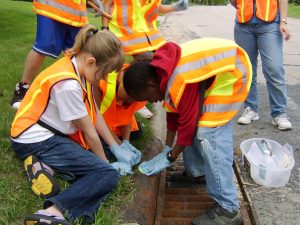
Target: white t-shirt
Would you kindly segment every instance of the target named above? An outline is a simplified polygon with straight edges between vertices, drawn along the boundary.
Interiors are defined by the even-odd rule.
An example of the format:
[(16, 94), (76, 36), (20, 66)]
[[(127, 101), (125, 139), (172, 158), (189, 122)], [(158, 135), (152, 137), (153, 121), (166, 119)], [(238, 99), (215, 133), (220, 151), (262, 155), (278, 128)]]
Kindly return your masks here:
[[(40, 118), (40, 120), (59, 131), (65, 134), (70, 134), (74, 133), (77, 129), (72, 121), (86, 116), (88, 115), (85, 104), (82, 97), (83, 93), (82, 89), (78, 81), (74, 80), (65, 80), (59, 82), (53, 86), (50, 94), (50, 98), (47, 107), (45, 111)], [(54, 133), (39, 125), (39, 124), (35, 124), (23, 133), (17, 138), (12, 140), (19, 143), (34, 143), (42, 141), (47, 139), (54, 135)], [(75, 68), (77, 74), (80, 78), (78, 71), (76, 62), (74, 56), (71, 60)]]

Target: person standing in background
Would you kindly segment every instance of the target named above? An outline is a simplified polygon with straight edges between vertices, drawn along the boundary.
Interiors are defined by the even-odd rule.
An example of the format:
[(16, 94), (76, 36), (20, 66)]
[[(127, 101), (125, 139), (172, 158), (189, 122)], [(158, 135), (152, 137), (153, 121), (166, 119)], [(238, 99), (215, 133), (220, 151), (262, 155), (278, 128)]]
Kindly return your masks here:
[[(13, 108), (18, 109), (21, 102), (29, 88), (30, 85), (35, 76), (39, 73), (42, 64), (44, 61), (46, 55), (57, 59), (61, 52), (73, 46), (75, 39), (75, 37), (81, 28), (88, 23), (88, 20), (86, 8), (86, 0), (67, 1), (65, 0), (51, 0), (47, 1), (43, 0), (33, 0), (33, 9), (37, 16), (37, 21), (36, 38), (32, 48), (29, 53), (26, 60), (21, 81), (22, 82), (17, 83), (15, 89), (11, 104)], [(100, 0), (93, 0), (97, 5), (101, 4)]]
[[(105, 0), (103, 5), (106, 12), (112, 15), (112, 19), (110, 21), (104, 16), (102, 16), (102, 29), (110, 30), (112, 32), (119, 38), (123, 45), (125, 54), (133, 56), (136, 60), (140, 61), (147, 57), (152, 56), (153, 52), (166, 43), (166, 41), (157, 27), (157, 18), (160, 13), (164, 14), (177, 11), (186, 10), (188, 7), (188, 0), (180, 0), (170, 5), (161, 4), (161, 0), (130, 0), (125, 2), (120, 0)], [(137, 111), (145, 118), (151, 118), (153, 114), (145, 106), (141, 110)]]
[(253, 77), (250, 92), (244, 104), (245, 110), (241, 117), (237, 120), (239, 124), (248, 124), (259, 119), (258, 110), (258, 95), (257, 72), (257, 64), (258, 52), (261, 57), (263, 74), (265, 78), (268, 92), (272, 119), (272, 124), (278, 127), (279, 130), (288, 130), (293, 127), (286, 114), (287, 100), (287, 93), (285, 79), (285, 72), (283, 66), (283, 37), (287, 42), (290, 38), (292, 33), (288, 30), (287, 23), (288, 0), (271, 0), (267, 2), (262, 0), (250, 1), (245, 2), (241, 0), (230, 0), (231, 4), (236, 8), (236, 21), (234, 29), (234, 38), (237, 44), (241, 46), (248, 54), (252, 63)]

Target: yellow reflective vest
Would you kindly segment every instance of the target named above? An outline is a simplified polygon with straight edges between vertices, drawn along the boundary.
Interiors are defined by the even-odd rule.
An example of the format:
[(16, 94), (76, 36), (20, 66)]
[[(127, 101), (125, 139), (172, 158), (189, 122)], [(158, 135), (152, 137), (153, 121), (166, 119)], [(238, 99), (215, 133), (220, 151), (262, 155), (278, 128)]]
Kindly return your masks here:
[(132, 55), (148, 51), (153, 51), (157, 49), (161, 46), (166, 42), (161, 33), (157, 28), (156, 21), (161, 0), (153, 0), (146, 4), (142, 6), (139, 0), (129, 0), (125, 1), (121, 0), (114, 0), (114, 7), (112, 13), (112, 18), (109, 23), (109, 30), (115, 34), (120, 40), (124, 48), (125, 53)]
[(181, 57), (177, 65), (168, 82), (165, 94), (165, 106), (168, 112), (175, 112), (179, 104), (186, 85), (190, 83), (200, 82), (215, 76), (215, 78), (210, 87), (206, 89), (204, 97), (202, 112), (198, 122), (198, 126), (209, 127), (214, 127), (226, 124), (235, 116), (248, 94), (251, 85), (252, 75), (251, 63), (246, 52), (232, 41), (214, 38), (203, 38), (190, 41), (180, 45), (182, 52)]
[(147, 102), (133, 102), (129, 105), (124, 106), (117, 103), (116, 93), (117, 81), (118, 73), (112, 72), (107, 76), (107, 81), (101, 80), (99, 84), (99, 88), (102, 94), (101, 102), (100, 107), (100, 111), (104, 119), (108, 126), (111, 130), (113, 132), (118, 136), (122, 135), (120, 127), (125, 126), (129, 124), (131, 125), (130, 132), (139, 130), (136, 120), (134, 116), (134, 113), (143, 107)]

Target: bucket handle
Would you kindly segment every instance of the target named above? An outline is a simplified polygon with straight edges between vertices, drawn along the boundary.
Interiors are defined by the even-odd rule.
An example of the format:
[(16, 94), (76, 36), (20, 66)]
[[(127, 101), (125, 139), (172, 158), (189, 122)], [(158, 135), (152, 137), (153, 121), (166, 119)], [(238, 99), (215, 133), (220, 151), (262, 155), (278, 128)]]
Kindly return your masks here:
[(282, 148), (282, 149), (286, 154), (288, 158), (287, 161), (288, 159), (287, 163), (287, 167), (291, 165), (294, 161), (293, 147), (291, 145), (286, 143)]

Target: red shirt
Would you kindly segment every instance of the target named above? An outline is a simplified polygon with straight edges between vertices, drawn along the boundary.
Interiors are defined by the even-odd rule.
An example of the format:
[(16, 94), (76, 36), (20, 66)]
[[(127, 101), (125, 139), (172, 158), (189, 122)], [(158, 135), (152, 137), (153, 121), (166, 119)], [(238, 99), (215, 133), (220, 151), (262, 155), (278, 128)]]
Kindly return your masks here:
[[(187, 84), (177, 108), (177, 113), (167, 113), (167, 129), (173, 131), (177, 131), (177, 145), (187, 146), (192, 145), (193, 140), (196, 130), (198, 120), (199, 116), (199, 83), (190, 83), (192, 84)], [(181, 55), (181, 51), (180, 47), (176, 43), (168, 42), (156, 51), (153, 57), (151, 64), (152, 66), (156, 67), (157, 76), (160, 82), (160, 87), (161, 91), (165, 92), (167, 83), (175, 68), (179, 60)]]

